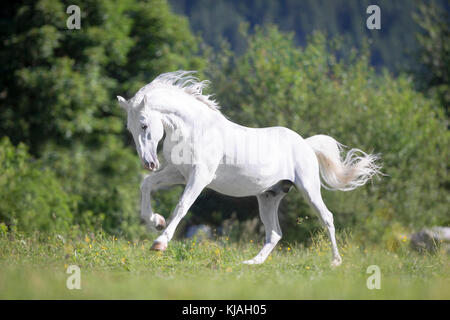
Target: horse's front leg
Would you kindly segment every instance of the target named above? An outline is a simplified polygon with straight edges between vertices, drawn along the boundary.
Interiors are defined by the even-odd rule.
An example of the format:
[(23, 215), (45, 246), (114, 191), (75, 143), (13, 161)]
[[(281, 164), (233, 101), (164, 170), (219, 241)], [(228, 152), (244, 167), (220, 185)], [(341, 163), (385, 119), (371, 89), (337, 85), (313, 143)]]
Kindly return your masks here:
[(148, 227), (152, 228), (156, 228), (158, 230), (162, 230), (166, 225), (164, 217), (158, 214), (153, 212), (151, 205), (151, 193), (161, 188), (178, 184), (182, 184), (186, 182), (184, 178), (175, 167), (171, 166), (167, 166), (160, 171), (147, 175), (143, 180), (141, 187), (141, 217)]
[(191, 206), (200, 194), (203, 189), (212, 181), (213, 174), (209, 173), (207, 169), (197, 166), (193, 170), (189, 177), (184, 191), (179, 201), (172, 214), (172, 219), (165, 230), (163, 232), (153, 243), (152, 250), (157, 250), (161, 251), (166, 249), (169, 241), (171, 240), (178, 225), (181, 220), (186, 214)]

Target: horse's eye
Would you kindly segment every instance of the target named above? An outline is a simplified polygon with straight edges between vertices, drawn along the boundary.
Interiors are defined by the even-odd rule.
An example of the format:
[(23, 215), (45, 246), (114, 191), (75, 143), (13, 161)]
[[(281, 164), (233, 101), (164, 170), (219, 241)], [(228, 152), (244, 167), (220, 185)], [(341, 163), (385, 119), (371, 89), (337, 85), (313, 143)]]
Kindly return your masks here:
[(148, 126), (147, 125), (143, 125), (141, 126), (142, 130), (147, 130)]

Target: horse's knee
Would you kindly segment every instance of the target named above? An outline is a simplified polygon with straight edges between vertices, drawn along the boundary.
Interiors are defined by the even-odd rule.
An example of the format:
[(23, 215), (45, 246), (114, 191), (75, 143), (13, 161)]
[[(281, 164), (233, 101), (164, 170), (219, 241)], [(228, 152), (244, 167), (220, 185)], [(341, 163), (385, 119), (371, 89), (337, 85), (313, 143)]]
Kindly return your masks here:
[(334, 220), (333, 215), (328, 209), (324, 203), (320, 195), (314, 195), (310, 197), (310, 203), (317, 213), (319, 217), (319, 219), (322, 225), (323, 226), (327, 228), (334, 228)]
[(279, 232), (277, 232), (274, 230), (272, 230), (267, 240), (268, 240), (268, 242), (274, 245), (278, 243), (282, 237), (281, 229)]
[(146, 175), (148, 176), (145, 176), (141, 184), (140, 188), (141, 192), (150, 192), (152, 187), (153, 183), (151, 175)]
[(334, 228), (334, 220), (333, 216), (331, 212), (327, 210), (325, 210), (325, 211), (322, 215), (324, 222), (327, 227)]
[(181, 202), (177, 204), (175, 208), (175, 212), (176, 212), (183, 216), (184, 216), (186, 212), (187, 213), (189, 207), (186, 203), (182, 202)]
[(320, 218), (322, 226), (326, 228), (329, 232), (333, 232), (335, 231), (334, 220), (333, 215), (328, 211), (327, 213), (323, 214), (321, 214)]

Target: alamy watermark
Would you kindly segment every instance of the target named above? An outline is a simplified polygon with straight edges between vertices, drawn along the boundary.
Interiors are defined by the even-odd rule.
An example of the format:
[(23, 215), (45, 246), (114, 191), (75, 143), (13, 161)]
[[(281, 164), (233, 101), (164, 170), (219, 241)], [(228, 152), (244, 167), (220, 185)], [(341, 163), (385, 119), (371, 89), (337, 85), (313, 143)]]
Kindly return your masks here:
[(71, 290), (76, 289), (81, 289), (81, 271), (78, 265), (71, 265), (67, 267), (66, 272), (66, 273), (71, 275), (66, 279), (66, 285), (67, 289)]
[(367, 7), (366, 13), (371, 15), (367, 18), (366, 23), (366, 27), (370, 30), (377, 29), (381, 29), (381, 10), (379, 6), (375, 5), (371, 5)]
[(372, 274), (367, 278), (366, 285), (369, 290), (377, 289), (381, 289), (381, 271), (378, 265), (371, 265), (367, 268), (366, 273), (368, 274)]
[(79, 6), (75, 5), (71, 5), (67, 7), (66, 12), (66, 13), (71, 15), (66, 19), (66, 25), (69, 30), (77, 29), (78, 31), (81, 27), (81, 11)]
[[(371, 15), (366, 19), (366, 27), (370, 30), (378, 29), (377, 30), (381, 29), (381, 8), (377, 5), (369, 5), (366, 10), (366, 13)], [(66, 25), (69, 30), (73, 30), (74, 29), (79, 30), (81, 27), (81, 10), (79, 6), (75, 5), (71, 5), (66, 8), (66, 13), (71, 15), (66, 19)]]

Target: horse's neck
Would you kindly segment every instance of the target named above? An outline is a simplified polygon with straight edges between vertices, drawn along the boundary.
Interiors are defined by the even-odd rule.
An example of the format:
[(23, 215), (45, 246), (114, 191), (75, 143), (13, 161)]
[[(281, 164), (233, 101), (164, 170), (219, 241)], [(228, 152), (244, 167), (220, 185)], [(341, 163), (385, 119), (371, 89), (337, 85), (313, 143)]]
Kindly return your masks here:
[(172, 141), (179, 140), (186, 138), (190, 134), (190, 129), (187, 123), (186, 119), (180, 116), (173, 113), (169, 113), (167, 114), (163, 114), (162, 119), (163, 124), (165, 132), (167, 137), (171, 138)]
[(202, 128), (210, 126), (216, 126), (218, 121), (225, 119), (218, 111), (214, 111), (206, 109), (202, 106), (201, 108), (194, 108), (190, 109), (188, 108), (172, 110), (168, 112), (162, 112), (163, 116), (163, 124), (165, 125), (166, 133), (170, 133), (175, 130), (180, 130), (186, 133), (191, 133), (197, 128)]

